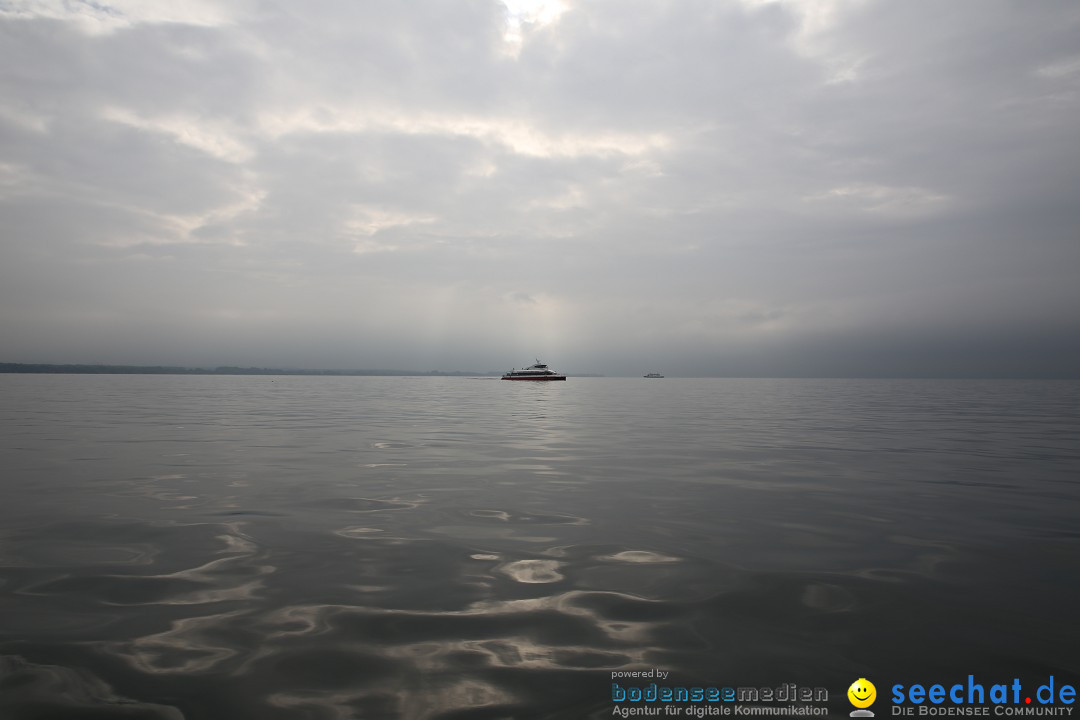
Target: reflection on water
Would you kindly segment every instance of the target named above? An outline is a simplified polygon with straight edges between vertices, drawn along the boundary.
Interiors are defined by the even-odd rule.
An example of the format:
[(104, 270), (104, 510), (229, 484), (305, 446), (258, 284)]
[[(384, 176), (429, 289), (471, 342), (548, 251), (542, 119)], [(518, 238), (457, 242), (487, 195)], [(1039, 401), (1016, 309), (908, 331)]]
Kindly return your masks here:
[(1079, 675), (1076, 623), (1080, 442), (1080, 383), (1064, 382), (573, 379), (556, 387), (454, 379), (87, 376), (0, 376), (0, 604), (0, 718), (302, 718), (609, 717), (611, 671), (662, 668), (681, 684), (777, 685), (783, 681), (835, 689), (834, 710), (846, 712), (842, 691), (857, 676), (905, 681), (979, 673), (991, 677), (1072, 677)]

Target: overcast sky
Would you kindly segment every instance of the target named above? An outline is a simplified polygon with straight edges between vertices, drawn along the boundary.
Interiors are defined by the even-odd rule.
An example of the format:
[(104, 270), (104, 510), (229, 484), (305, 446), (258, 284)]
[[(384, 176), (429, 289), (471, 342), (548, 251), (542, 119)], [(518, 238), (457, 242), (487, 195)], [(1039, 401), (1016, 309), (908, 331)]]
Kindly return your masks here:
[(153, 0), (0, 0), (0, 361), (31, 362), (500, 370), (541, 358), (560, 371), (635, 375), (658, 369), (669, 375), (1079, 375), (1080, 371), (1080, 3), (1070, 0), (693, 0), (531, 0), (240, 2)]

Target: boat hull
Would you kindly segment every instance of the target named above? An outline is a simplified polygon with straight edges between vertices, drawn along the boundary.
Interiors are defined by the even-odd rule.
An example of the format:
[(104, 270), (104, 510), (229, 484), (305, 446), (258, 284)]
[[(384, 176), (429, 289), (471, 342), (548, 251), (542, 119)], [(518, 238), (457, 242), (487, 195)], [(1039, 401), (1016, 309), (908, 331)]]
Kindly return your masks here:
[(566, 381), (566, 376), (555, 375), (553, 376), (540, 376), (536, 377), (520, 376), (503, 376), (501, 380), (538, 382), (559, 381)]

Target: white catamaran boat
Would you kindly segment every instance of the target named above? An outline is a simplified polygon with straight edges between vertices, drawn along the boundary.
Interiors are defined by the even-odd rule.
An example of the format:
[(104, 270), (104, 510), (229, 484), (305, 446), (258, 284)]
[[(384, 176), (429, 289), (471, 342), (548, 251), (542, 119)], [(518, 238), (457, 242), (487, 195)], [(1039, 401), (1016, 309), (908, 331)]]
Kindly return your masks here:
[(505, 380), (526, 381), (566, 381), (566, 376), (549, 369), (547, 365), (538, 360), (535, 364), (525, 369), (520, 370), (514, 369), (503, 375), (501, 379)]
[(663, 377), (665, 376), (658, 372), (651, 372), (646, 374), (642, 377), (649, 378), (665, 378)]

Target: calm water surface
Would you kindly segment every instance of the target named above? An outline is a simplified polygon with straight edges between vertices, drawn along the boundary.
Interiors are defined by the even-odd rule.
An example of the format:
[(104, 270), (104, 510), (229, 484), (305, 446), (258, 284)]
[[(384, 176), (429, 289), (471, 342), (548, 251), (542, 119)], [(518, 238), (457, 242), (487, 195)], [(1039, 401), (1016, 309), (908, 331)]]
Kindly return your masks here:
[(990, 683), (1018, 678), (1080, 683), (1080, 382), (574, 379), (554, 384), (503, 383), (492, 379), (0, 375), (0, 718), (394, 718), (611, 717), (611, 672), (660, 667), (676, 685), (799, 685), (828, 687), (834, 716), (847, 716), (845, 689), (857, 677), (873, 678), (882, 697), (892, 683), (960, 681), (971, 672)]

